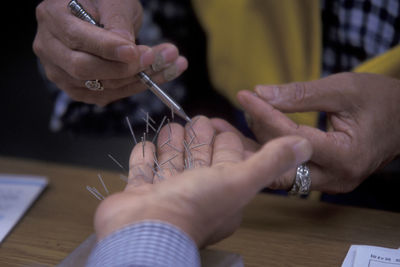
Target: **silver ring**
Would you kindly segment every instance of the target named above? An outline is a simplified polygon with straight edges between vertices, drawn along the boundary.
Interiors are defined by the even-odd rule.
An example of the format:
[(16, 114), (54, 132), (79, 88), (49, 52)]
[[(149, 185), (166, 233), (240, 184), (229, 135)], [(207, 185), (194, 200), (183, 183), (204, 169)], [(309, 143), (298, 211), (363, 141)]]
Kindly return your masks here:
[(308, 166), (305, 164), (303, 164), (298, 167), (297, 166), (296, 174), (293, 185), (289, 191), (289, 194), (294, 195), (305, 195), (309, 194), (310, 190), (311, 182), (310, 170)]
[(97, 80), (88, 80), (85, 82), (85, 86), (90, 90), (95, 91), (103, 91), (104, 89), (103, 85), (102, 85), (101, 81), (100, 81), (96, 79)]

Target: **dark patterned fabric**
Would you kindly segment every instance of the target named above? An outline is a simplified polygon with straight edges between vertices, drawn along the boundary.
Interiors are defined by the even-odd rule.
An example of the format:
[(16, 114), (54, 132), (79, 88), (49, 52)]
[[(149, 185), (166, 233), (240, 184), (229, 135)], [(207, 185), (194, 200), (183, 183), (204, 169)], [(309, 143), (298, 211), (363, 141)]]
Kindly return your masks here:
[(338, 72), (349, 71), (364, 61), (380, 54), (399, 44), (400, 38), (400, 2), (396, 0), (323, 0), (322, 5), (323, 39), (323, 55), (322, 72), (323, 76)]

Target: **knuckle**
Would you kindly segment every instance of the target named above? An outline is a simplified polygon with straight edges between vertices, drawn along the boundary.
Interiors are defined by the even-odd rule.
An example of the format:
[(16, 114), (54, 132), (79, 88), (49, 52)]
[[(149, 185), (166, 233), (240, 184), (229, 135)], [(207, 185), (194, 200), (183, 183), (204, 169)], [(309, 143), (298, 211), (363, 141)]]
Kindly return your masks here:
[(341, 182), (337, 184), (339, 184), (339, 192), (337, 193), (345, 193), (349, 192), (353, 190), (358, 186), (360, 179), (361, 174), (359, 170), (358, 164), (354, 162), (351, 163), (353, 164), (344, 164), (343, 167), (343, 177), (345, 177), (345, 179), (341, 179)]
[(83, 80), (91, 79), (89, 74), (90, 72), (88, 68), (85, 66), (87, 65), (83, 58), (79, 56), (71, 56), (71, 61), (68, 67), (68, 73), (73, 77), (76, 79)]
[(36, 36), (32, 45), (32, 49), (35, 54), (36, 54), (39, 58), (41, 54), (42, 56), (42, 45), (38, 37), (39, 36)]
[(77, 50), (81, 49), (83, 46), (83, 40), (76, 34), (77, 30), (77, 25), (73, 24), (69, 24), (65, 26), (64, 31), (64, 38), (66, 46), (67, 46), (72, 49)]
[(305, 83), (301, 82), (296, 82), (292, 84), (293, 88), (293, 101), (297, 103), (302, 103), (304, 100), (306, 96), (306, 87)]
[(45, 9), (46, 11), (45, 5), (45, 1), (42, 2), (36, 7), (35, 12), (36, 18), (39, 24), (45, 17), (46, 12)]
[(48, 79), (53, 82), (57, 84), (58, 82), (59, 77), (58, 76), (57, 72), (51, 69), (46, 69), (45, 72)]

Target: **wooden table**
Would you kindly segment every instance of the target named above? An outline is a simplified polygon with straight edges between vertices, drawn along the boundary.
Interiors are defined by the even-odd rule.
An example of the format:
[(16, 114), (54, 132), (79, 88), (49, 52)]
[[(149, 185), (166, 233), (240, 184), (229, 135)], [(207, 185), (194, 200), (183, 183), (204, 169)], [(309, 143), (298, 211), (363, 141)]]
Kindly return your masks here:
[[(221, 250), (233, 252), (242, 255), (246, 266), (340, 266), (351, 244), (362, 244), (382, 246), (395, 248), (400, 247), (400, 214), (381, 211), (339, 206), (301, 199), (262, 194), (257, 196), (245, 210), (243, 224), (233, 236), (212, 247)], [(118, 178), (119, 174), (100, 170), (53, 164), (42, 162), (4, 158), (0, 157), (0, 173), (33, 174), (47, 176), (50, 182), (48, 187), (6, 239), (0, 248), (0, 266), (52, 266), (60, 262), (93, 232), (92, 219), (98, 201), (93, 198), (85, 189), (87, 184), (101, 188), (96, 176), (99, 172), (112, 190), (120, 190), (124, 183)]]

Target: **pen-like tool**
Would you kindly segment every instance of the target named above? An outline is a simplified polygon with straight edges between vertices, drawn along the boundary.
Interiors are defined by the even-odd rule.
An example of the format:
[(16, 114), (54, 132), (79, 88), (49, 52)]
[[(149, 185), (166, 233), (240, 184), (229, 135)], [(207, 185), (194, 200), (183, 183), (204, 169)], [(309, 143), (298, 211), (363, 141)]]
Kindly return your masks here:
[[(144, 84), (167, 106), (176, 114), (188, 122), (192, 122), (189, 116), (187, 116), (182, 107), (179, 105), (165, 92), (153, 81), (151, 79), (147, 74), (143, 72), (139, 72), (137, 75), (143, 84)], [(75, 0), (71, 0), (68, 5), (72, 13), (77, 17), (94, 25), (101, 27), (101, 25), (93, 19), (93, 17)]]

